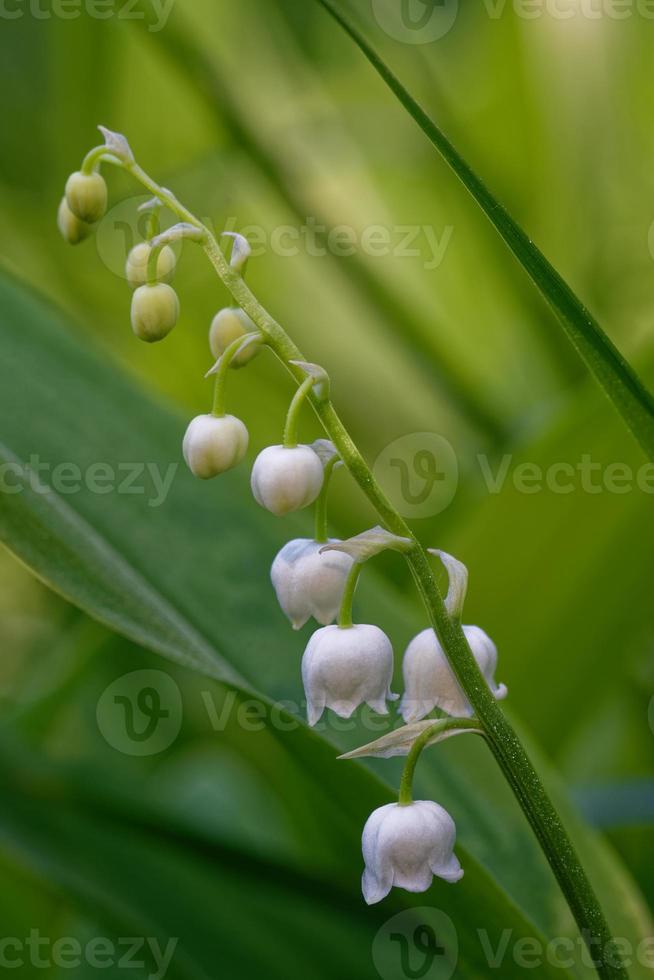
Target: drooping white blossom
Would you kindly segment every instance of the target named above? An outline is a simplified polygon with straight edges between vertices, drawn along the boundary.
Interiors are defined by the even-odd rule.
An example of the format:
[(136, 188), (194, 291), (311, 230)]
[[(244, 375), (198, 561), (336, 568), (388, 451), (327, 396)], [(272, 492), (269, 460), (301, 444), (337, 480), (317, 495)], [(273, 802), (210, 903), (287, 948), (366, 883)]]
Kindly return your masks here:
[[(293, 539), (281, 549), (275, 558), (271, 570), (271, 578), (280, 606), (296, 630), (301, 628), (312, 615), (323, 626), (333, 622), (337, 614), (347, 576), (354, 560), (348, 555), (337, 551), (321, 552), (325, 544), (311, 539)], [(336, 539), (331, 539), (329, 543), (335, 543)]]
[(302, 676), (307, 703), (308, 723), (313, 726), (321, 717), (325, 708), (329, 708), (342, 718), (349, 718), (358, 706), (365, 703), (373, 710), (381, 714), (388, 714), (386, 701), (398, 698), (390, 690), (393, 671), (393, 652), (391, 642), (382, 630), (374, 625), (356, 625), (346, 628), (330, 625), (316, 631), (310, 639), (302, 658)]
[[(399, 710), (407, 723), (423, 718), (436, 707), (455, 717), (470, 717), (473, 713), (472, 707), (457, 680), (435, 633), (432, 629), (426, 629), (417, 635), (409, 644), (404, 655), (403, 670), (405, 690)], [(497, 701), (507, 697), (508, 691), (504, 684), (497, 684), (494, 677), (497, 665), (497, 647), (482, 629), (472, 625), (463, 627), (466, 638), (479, 667)]]
[(309, 446), (303, 445), (288, 448), (280, 445), (266, 447), (256, 458), (251, 475), (251, 486), (253, 494), (259, 504), (277, 516), (281, 516), (308, 506), (317, 498), (322, 487), (324, 477), (322, 464), (317, 454)]
[(363, 830), (362, 845), (365, 868), (362, 878), (362, 890), (367, 905), (375, 904), (387, 896), (393, 886), (415, 893), (427, 891), (435, 875), (451, 884), (459, 881), (464, 873), (453, 851), (456, 839), (456, 827), (450, 815), (437, 803), (430, 801), (415, 801), (404, 805), (397, 803), (387, 804), (375, 810), (368, 819)]
[(246, 453), (249, 439), (247, 428), (241, 420), (231, 415), (217, 417), (210, 414), (196, 416), (187, 427), (183, 442), (183, 453), (185, 461), (194, 475), (202, 479), (209, 479), (237, 465)]

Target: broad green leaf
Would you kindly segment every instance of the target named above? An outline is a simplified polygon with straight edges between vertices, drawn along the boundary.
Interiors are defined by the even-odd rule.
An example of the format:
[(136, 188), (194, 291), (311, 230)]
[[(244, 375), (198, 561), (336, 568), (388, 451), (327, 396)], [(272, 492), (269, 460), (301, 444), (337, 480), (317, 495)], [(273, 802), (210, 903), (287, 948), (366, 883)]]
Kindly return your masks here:
[[(303, 637), (292, 634), (274, 602), (268, 580), (268, 564), (284, 538), (308, 529), (302, 521), (277, 523), (251, 503), (242, 470), (210, 484), (200, 484), (179, 467), (166, 494), (151, 481), (110, 493), (92, 492), (88, 485), (71, 489), (75, 474), (55, 495), (24, 487), (21, 493), (3, 493), (0, 499), (0, 533), (9, 546), (43, 579), (89, 613), (135, 641), (243, 690), (263, 690), (274, 698), (289, 698), (301, 709), (299, 661)], [(80, 468), (83, 484), (93, 463), (104, 462), (122, 477), (125, 463), (150, 463), (148, 473), (162, 475), (178, 461), (185, 423), (146, 397), (98, 357), (83, 349), (77, 336), (66, 331), (56, 313), (22, 287), (4, 277), (1, 282), (3, 363), (0, 367), (0, 413), (6, 465), (38, 455), (43, 482), (63, 473), (52, 468), (65, 462)], [(462, 828), (460, 851), (468, 872), (464, 889), (435, 888), (433, 895), (442, 895), (470, 954), (479, 958), (463, 975), (473, 977), (481, 965), (476, 928), (515, 928), (517, 934), (552, 934), (571, 928), (562, 899), (517, 807), (485, 752), (458, 748), (450, 755), (447, 742), (423, 773), (431, 794), (451, 806)], [(355, 763), (337, 762), (333, 741), (342, 749), (364, 741), (360, 731), (328, 739), (294, 721), (289, 732), (266, 729), (273, 757), (286, 759), (299, 781), (311, 778), (304, 805), (316, 807), (315, 834), (326, 832), (349, 867), (353, 892), (360, 872), (359, 835), (369, 809), (389, 799), (389, 789)], [(638, 897), (618, 867), (605, 868), (608, 859), (600, 845), (590, 840), (584, 846), (617, 933), (635, 937), (642, 933)], [(380, 623), (396, 638), (404, 641), (415, 627), (412, 608), (394, 590), (380, 582), (361, 597), (362, 615)], [(501, 819), (495, 815), (499, 795), (503, 799)], [(12, 484), (12, 471), (4, 466), (4, 479)], [(382, 771), (392, 781), (393, 768)]]
[(349, 18), (333, 0), (318, 0), (357, 45), (374, 68), (472, 195), (555, 312), (570, 341), (613, 403), (649, 458), (654, 460), (654, 397), (597, 322), (560, 275), (462, 157), (453, 145), (406, 89)]
[[(546, 938), (509, 903), (503, 902), (493, 881), (469, 860), (475, 899), (461, 889), (458, 895), (442, 881), (434, 886), (428, 898), (394, 892), (386, 902), (368, 909), (359, 896), (359, 829), (338, 820), (325, 825), (341, 845), (340, 860), (330, 874), (310, 873), (259, 855), (254, 857), (229, 841), (211, 840), (143, 803), (143, 792), (129, 796), (108, 778), (72, 770), (27, 752), (4, 735), (0, 741), (0, 777), (8, 797), (0, 818), (0, 855), (59, 889), (80, 912), (98, 923), (98, 935), (151, 937), (164, 949), (170, 937), (178, 940), (168, 976), (177, 979), (213, 977), (217, 953), (227, 975), (254, 975), (265, 967), (266, 976), (331, 978), (335, 975), (373, 977), (372, 953), (379, 933), (396, 914), (403, 916), (396, 926), (410, 937), (417, 926), (431, 925), (440, 932), (443, 912), (451, 922), (442, 938), (447, 962), (456, 962), (458, 976), (475, 978), (487, 967), (488, 944), (495, 949), (510, 922), (512, 943), (528, 937), (545, 946)], [(392, 976), (401, 980), (396, 944), (386, 939), (375, 952)], [(380, 801), (372, 779), (364, 773), (357, 790), (358, 806), (375, 805)], [(335, 787), (335, 805), (348, 806), (347, 779)], [(544, 964), (542, 976), (568, 980), (574, 974)], [(519, 978), (521, 972), (508, 955), (502, 976)], [(314, 820), (321, 818), (318, 796), (314, 798)], [(309, 765), (302, 778), (313, 779)], [(481, 942), (476, 930), (483, 930), (485, 942)]]

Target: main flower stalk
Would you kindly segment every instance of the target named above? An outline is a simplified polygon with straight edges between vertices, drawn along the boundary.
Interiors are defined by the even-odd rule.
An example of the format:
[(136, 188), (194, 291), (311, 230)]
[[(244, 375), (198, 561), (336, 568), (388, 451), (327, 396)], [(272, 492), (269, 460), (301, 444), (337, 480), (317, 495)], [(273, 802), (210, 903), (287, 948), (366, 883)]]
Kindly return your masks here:
[[(328, 397), (319, 396), (314, 389), (307, 396), (329, 439), (333, 442), (343, 463), (365, 494), (386, 529), (396, 535), (410, 539), (412, 543), (405, 556), (430, 620), (453, 670), (471, 705), (485, 738), (533, 829), (581, 931), (595, 956), (595, 967), (602, 980), (627, 980), (628, 974), (620, 964), (621, 958), (596, 895), (563, 824), (521, 742), (487, 685), (469, 647), (460, 623), (450, 617), (435, 579), (427, 552), (383, 492)], [(174, 195), (162, 188), (134, 162), (122, 162), (123, 166), (182, 221), (191, 224), (201, 232), (197, 240), (235, 301), (249, 316), (262, 333), (264, 342), (274, 353), (300, 386), (306, 383), (306, 373), (292, 361), (306, 362), (306, 358), (282, 327), (258, 301), (238, 271), (231, 267), (210, 230), (176, 199)], [(106, 162), (119, 162), (107, 156)]]

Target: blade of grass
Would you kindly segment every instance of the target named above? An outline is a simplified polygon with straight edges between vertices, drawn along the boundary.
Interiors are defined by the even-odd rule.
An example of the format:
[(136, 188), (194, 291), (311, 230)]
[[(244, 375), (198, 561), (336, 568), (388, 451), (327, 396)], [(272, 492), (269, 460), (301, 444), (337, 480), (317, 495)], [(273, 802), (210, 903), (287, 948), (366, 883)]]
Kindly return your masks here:
[(557, 315), (569, 339), (650, 459), (654, 459), (654, 398), (632, 368), (562, 277), (489, 190), (427, 113), (411, 95), (350, 19), (333, 0), (317, 0), (355, 43), (477, 202)]

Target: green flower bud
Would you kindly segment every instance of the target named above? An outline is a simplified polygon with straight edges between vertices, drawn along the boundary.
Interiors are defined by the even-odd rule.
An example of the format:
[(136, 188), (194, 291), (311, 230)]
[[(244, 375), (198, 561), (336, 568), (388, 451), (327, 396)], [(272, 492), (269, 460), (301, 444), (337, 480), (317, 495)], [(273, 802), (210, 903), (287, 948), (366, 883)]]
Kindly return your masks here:
[[(238, 338), (248, 333), (257, 332), (257, 327), (245, 311), (237, 307), (231, 307), (220, 310), (214, 317), (211, 324), (209, 334), (209, 342), (212, 353), (217, 360), (229, 345)], [(242, 367), (246, 364), (261, 350), (259, 344), (252, 344), (233, 358), (230, 367)]]
[[(147, 269), (151, 246), (146, 242), (141, 242), (133, 247), (128, 254), (125, 267), (125, 272), (129, 285), (133, 290), (147, 282)], [(170, 246), (164, 246), (158, 254), (156, 268), (157, 280), (170, 283), (172, 279), (176, 263), (176, 257)]]
[(97, 222), (105, 213), (107, 202), (107, 188), (103, 177), (98, 173), (84, 174), (78, 171), (70, 175), (66, 183), (65, 194), (68, 206), (73, 213), (81, 220), (91, 224)]
[(176, 324), (179, 314), (179, 301), (175, 290), (169, 285), (162, 283), (139, 286), (133, 294), (131, 308), (131, 321), (133, 330), (137, 337), (147, 342), (154, 342), (164, 339)]
[(62, 236), (68, 243), (73, 245), (77, 244), (89, 236), (92, 232), (92, 226), (81, 220), (70, 210), (65, 197), (63, 197), (58, 208), (57, 223), (60, 232)]

